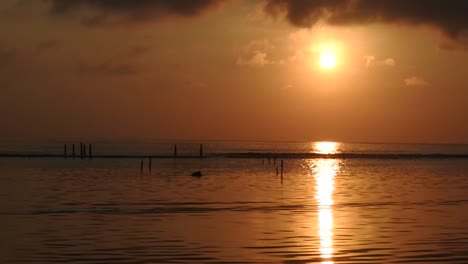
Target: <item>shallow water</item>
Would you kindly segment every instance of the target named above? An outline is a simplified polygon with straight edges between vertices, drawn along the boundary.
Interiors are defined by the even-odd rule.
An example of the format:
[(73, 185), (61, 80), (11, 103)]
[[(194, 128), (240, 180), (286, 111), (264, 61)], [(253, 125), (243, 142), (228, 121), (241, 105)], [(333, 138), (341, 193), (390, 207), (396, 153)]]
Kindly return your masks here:
[[(152, 172), (140, 173), (139, 160), (129, 159), (96, 159), (92, 160), (52, 159), (5, 159), (0, 159), (0, 230), (3, 242), (0, 246), (0, 262), (5, 263), (202, 263), (333, 263), (468, 263), (468, 163), (465, 159), (389, 160), (290, 159), (285, 161), (283, 181), (276, 171), (280, 165), (257, 159), (158, 159), (152, 161)], [(203, 170), (204, 176), (200, 178), (189, 176), (195, 170)]]
[[(414, 154), (418, 155), (437, 154), (468, 154), (468, 144), (407, 144), (385, 143), (357, 143), (335, 142), (239, 142), (213, 141), (99, 141), (93, 141), (93, 142), (84, 142), (87, 148), (92, 143), (93, 154), (96, 156), (103, 155), (137, 155), (172, 156), (174, 152), (174, 145), (177, 145), (178, 155), (185, 156), (198, 156), (200, 144), (203, 144), (204, 155), (209, 156), (214, 156), (229, 153), (311, 153), (327, 154), (331, 153), (364, 154), (370, 155), (377, 154)], [(63, 155), (64, 151), (64, 145), (67, 145), (67, 152), (71, 157), (73, 144), (77, 155), (79, 155), (80, 142), (49, 141), (23, 140), (4, 140), (0, 139), (0, 155), (30, 154), (43, 155)]]

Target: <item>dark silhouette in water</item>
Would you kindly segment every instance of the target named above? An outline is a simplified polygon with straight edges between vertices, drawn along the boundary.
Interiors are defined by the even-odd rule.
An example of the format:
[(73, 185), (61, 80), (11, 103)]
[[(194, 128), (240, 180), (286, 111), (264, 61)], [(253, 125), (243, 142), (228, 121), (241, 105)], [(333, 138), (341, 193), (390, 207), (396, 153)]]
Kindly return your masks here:
[(203, 176), (201, 171), (196, 171), (192, 173), (191, 176), (195, 177), (199, 177)]

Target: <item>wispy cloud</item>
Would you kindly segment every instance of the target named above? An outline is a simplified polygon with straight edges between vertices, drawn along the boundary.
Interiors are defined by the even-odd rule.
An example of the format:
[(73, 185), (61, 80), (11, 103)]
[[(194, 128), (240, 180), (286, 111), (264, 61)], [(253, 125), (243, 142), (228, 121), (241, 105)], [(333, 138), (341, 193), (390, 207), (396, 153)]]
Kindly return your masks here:
[(241, 65), (256, 66), (260, 66), (260, 67), (273, 63), (267, 59), (267, 54), (264, 52), (256, 51), (252, 56), (252, 57), (246, 59), (242, 57), (240, 57), (237, 59), (236, 64)]
[(376, 57), (374, 56), (365, 56), (364, 58), (366, 67), (381, 66), (385, 66), (392, 67), (396, 66), (396, 62), (395, 59), (391, 58), (381, 59), (376, 59)]
[(382, 62), (382, 63), (387, 66), (392, 67), (394, 67), (396, 65), (396, 61), (392, 58), (388, 58), (386, 59)]
[(464, 34), (456, 41), (449, 39), (445, 39), (440, 42), (438, 48), (445, 51), (468, 51), (468, 34)]
[(427, 80), (422, 77), (418, 76), (412, 76), (405, 79), (404, 80), (405, 85), (408, 86), (427, 86), (431, 84), (427, 81)]
[(237, 65), (257, 66), (261, 67), (270, 64), (275, 63), (270, 59), (268, 57), (268, 53), (276, 47), (267, 39), (262, 39), (260, 40), (254, 40), (250, 42), (243, 46), (240, 50), (240, 54), (237, 59), (236, 62)]

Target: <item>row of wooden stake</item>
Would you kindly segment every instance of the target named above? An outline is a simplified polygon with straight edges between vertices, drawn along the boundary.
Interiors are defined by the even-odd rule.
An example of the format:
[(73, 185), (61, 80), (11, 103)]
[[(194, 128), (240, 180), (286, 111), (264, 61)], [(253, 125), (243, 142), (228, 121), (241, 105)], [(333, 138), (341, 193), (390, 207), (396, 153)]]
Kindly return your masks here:
[[(88, 144), (88, 153), (87, 151), (86, 144), (82, 143), (80, 143), (80, 158), (84, 158), (89, 157), (89, 159), (92, 159), (92, 144)], [(68, 145), (64, 143), (64, 148), (63, 157), (65, 158), (69, 157), (68, 149)], [(203, 150), (203, 144), (200, 144), (199, 155), (200, 159), (204, 157)], [(74, 158), (76, 157), (75, 150), (75, 144), (72, 144), (71, 157)], [(175, 144), (174, 147), (174, 157), (176, 158), (178, 155), (177, 144)]]
[[(200, 144), (199, 151), (199, 157), (202, 158), (204, 157), (203, 150), (203, 144)], [(178, 155), (177, 148), (177, 144), (174, 144), (174, 157), (175, 159)]]
[[(87, 151), (86, 144), (80, 142), (80, 156), (78, 156), (82, 159), (87, 158), (92, 159), (93, 156), (92, 151), (92, 144), (88, 144), (88, 153)], [(72, 144), (71, 155), (72, 158), (76, 158), (75, 149), (75, 144)], [(67, 148), (67, 144), (64, 144), (64, 150), (63, 157), (65, 158), (69, 157), (68, 154)]]
[[(148, 157), (148, 169), (150, 173), (152, 169), (152, 158), (150, 157)], [(202, 158), (204, 157), (203, 150), (203, 144), (200, 144), (199, 153), (199, 157)], [(144, 160), (141, 160), (140, 163), (140, 170), (142, 174), (144, 171)], [(174, 158), (177, 158), (178, 155), (177, 150), (177, 144), (175, 144), (174, 147)]]
[[(148, 159), (148, 169), (150, 173), (152, 169), (152, 159), (150, 156)], [(142, 174), (144, 170), (144, 160), (141, 160), (140, 164), (140, 168)]]
[[(280, 167), (280, 171), (279, 171), (277, 166), (275, 166), (276, 171), (276, 175), (280, 174), (281, 178), (281, 183), (283, 183), (283, 176), (284, 166), (284, 162), (285, 161), (281, 160)], [(267, 156), (268, 164), (272, 163), (271, 162), (271, 156), (269, 155)], [(276, 165), (276, 156), (274, 156), (273, 159), (273, 164)], [(262, 164), (266, 163), (265, 162), (265, 159), (262, 158)]]
[[(80, 158), (83, 159), (87, 157), (91, 160), (93, 156), (92, 151), (92, 144), (88, 144), (88, 153), (86, 149), (86, 144), (80, 142)], [(281, 178), (281, 183), (283, 183), (284, 160), (281, 160), (280, 171), (279, 171), (277, 166), (275, 167), (276, 169), (276, 175), (280, 174)], [(148, 169), (150, 173), (152, 169), (152, 158), (148, 156)], [(64, 155), (63, 153), (64, 158), (68, 158), (67, 144), (64, 144)], [(199, 155), (200, 158), (203, 158), (203, 144), (200, 144)], [(76, 157), (75, 152), (75, 144), (72, 144), (72, 150), (71, 157), (74, 158)], [(144, 170), (144, 162), (142, 159), (140, 162), (140, 170), (142, 174)], [(177, 144), (175, 144), (174, 147), (174, 158), (176, 158), (178, 154), (177, 151)], [(271, 162), (271, 158), (269, 155), (267, 158), (269, 165)], [(276, 157), (273, 157), (273, 162), (276, 166)], [(266, 160), (262, 159), (262, 164), (264, 164)]]

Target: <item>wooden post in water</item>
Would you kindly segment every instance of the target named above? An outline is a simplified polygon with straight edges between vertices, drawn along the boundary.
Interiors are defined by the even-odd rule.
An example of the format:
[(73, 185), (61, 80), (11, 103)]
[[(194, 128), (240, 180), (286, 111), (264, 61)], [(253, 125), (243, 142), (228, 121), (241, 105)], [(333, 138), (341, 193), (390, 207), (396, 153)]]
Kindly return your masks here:
[(83, 144), (83, 158), (87, 157), (86, 156), (86, 144)]
[(140, 167), (141, 173), (143, 173), (143, 160), (141, 160)]
[(64, 144), (64, 158), (67, 158), (67, 144)]
[(283, 181), (283, 166), (284, 168), (283, 164), (283, 160), (281, 160), (281, 184)]
[(203, 144), (200, 144), (200, 158), (203, 158)]
[(153, 158), (149, 157), (149, 162), (148, 169), (149, 167), (149, 172), (151, 172), (152, 168), (152, 159)]
[(276, 175), (277, 177), (279, 173), (278, 168), (277, 166), (276, 168)]
[(89, 147), (89, 159), (92, 159), (92, 146), (90, 143), (88, 149)]
[(177, 158), (177, 144), (175, 144), (174, 147), (174, 158)]
[(72, 157), (75, 158), (75, 144), (72, 144)]
[(80, 157), (82, 160), (83, 156), (83, 144), (84, 143), (80, 142)]

